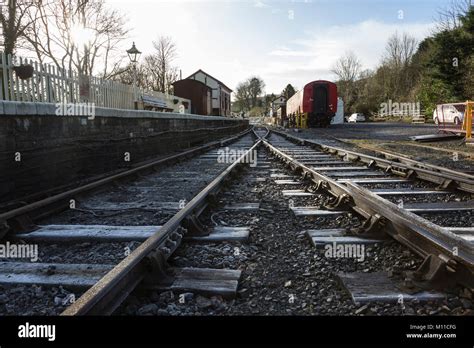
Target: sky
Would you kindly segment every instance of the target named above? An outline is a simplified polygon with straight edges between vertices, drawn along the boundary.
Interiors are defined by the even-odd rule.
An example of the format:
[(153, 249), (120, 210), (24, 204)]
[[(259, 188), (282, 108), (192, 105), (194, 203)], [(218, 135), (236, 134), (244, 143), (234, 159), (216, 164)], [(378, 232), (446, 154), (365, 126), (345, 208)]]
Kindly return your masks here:
[(438, 11), (449, 5), (449, 0), (237, 0), (222, 1), (212, 0), (175, 0), (171, 1), (153, 0), (106, 0), (110, 7), (122, 11), (129, 20), (128, 25), (132, 30), (123, 44), (126, 50), (134, 40), (138, 49), (145, 55), (153, 52), (152, 41), (161, 36), (170, 36), (176, 44), (178, 56), (173, 63), (182, 70), (183, 79), (200, 68), (235, 90), (237, 84), (251, 76), (258, 76), (265, 81), (265, 92), (279, 94), (289, 82), (298, 89), (308, 82), (319, 79), (335, 80), (335, 75), (330, 71), (337, 59), (349, 51), (354, 52), (361, 62), (364, 69), (374, 69), (383, 55), (387, 39), (396, 32), (406, 32), (420, 40), (432, 33)]

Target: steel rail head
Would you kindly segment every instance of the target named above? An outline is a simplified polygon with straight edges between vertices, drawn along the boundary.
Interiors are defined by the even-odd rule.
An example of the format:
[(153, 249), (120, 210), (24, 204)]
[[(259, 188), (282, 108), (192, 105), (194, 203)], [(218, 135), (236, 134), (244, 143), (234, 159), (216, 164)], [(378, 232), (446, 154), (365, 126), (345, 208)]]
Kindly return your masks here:
[(274, 146), (266, 139), (263, 139), (264, 145), (272, 152), (278, 155), (282, 159), (286, 162), (294, 165), (300, 169), (304, 173), (308, 173), (313, 181), (318, 185), (323, 182), (330, 188), (329, 192), (334, 195), (337, 196), (350, 193), (344, 186), (333, 179), (319, 173), (311, 168), (306, 166)]
[(355, 183), (347, 182), (348, 189), (356, 204), (360, 202), (368, 208), (384, 215), (396, 224), (400, 224), (408, 227), (436, 245), (440, 250), (444, 254), (471, 267), (474, 267), (474, 247), (464, 239), (445, 228), (439, 226), (405, 209), (401, 208), (397, 205), (381, 197), (367, 189)]
[[(249, 133), (252, 129), (247, 129), (247, 130), (222, 141), (215, 141), (189, 150), (141, 165), (137, 167), (118, 173), (67, 191), (51, 196), (4, 213), (0, 214), (0, 223), (7, 224), (7, 221), (16, 217), (24, 215), (53, 204), (73, 198), (75, 195), (82, 194), (109, 183), (127, 177), (155, 166), (159, 165), (191, 155), (195, 154), (214, 147), (231, 142)], [(8, 228), (0, 230), (0, 239), (8, 232)]]
[(254, 126), (252, 129), (252, 130), (256, 137), (260, 139), (265, 139), (270, 133), (270, 129), (269, 131), (268, 127), (262, 127), (260, 128), (264, 128), (266, 131), (265, 135), (261, 136), (257, 134), (256, 129), (257, 127)]
[[(208, 195), (215, 192), (229, 175), (236, 167), (245, 163), (245, 158), (261, 144), (261, 140), (258, 140), (254, 145), (225, 169), (209, 184), (200, 192), (180, 211), (169, 220), (155, 233), (139, 246), (87, 291), (61, 314), (66, 316), (102, 314), (103, 309), (107, 307), (107, 312), (110, 313), (117, 307), (120, 301), (124, 299), (124, 293), (130, 293), (143, 277), (146, 270), (145, 261), (148, 256), (164, 245), (169, 236), (180, 227), (185, 218), (195, 213), (205, 201)], [(110, 293), (116, 293), (119, 299), (111, 299)], [(115, 301), (115, 305), (111, 307), (110, 302)]]
[(446, 229), (439, 226), (425, 219), (398, 206), (355, 183), (348, 182), (343, 186), (332, 179), (306, 166), (277, 148), (264, 139), (263, 142), (266, 147), (284, 161), (311, 174), (313, 181), (317, 183), (326, 182), (326, 185), (319, 185), (327, 191), (337, 197), (347, 195), (352, 198), (349, 203), (355, 211), (367, 217), (378, 215), (384, 218), (385, 222), (383, 230), (395, 239), (408, 247), (422, 257), (434, 256), (449, 268), (456, 263), (459, 267), (459, 281), (470, 287), (474, 282), (474, 258), (473, 247), (470, 243)]
[(412, 164), (404, 163), (400, 161), (392, 161), (388, 159), (376, 157), (369, 155), (348, 150), (337, 147), (319, 143), (313, 140), (300, 138), (277, 130), (271, 130), (274, 132), (286, 138), (303, 145), (305, 144), (314, 145), (329, 153), (336, 154), (357, 160), (361, 160), (368, 163), (374, 163), (383, 168), (393, 169), (394, 173), (396, 173), (396, 168), (400, 168), (409, 172), (416, 173), (416, 175), (422, 179), (441, 184), (446, 180), (450, 180), (456, 183), (459, 190), (465, 191), (470, 193), (474, 193), (474, 176), (456, 171), (416, 161), (410, 159)]

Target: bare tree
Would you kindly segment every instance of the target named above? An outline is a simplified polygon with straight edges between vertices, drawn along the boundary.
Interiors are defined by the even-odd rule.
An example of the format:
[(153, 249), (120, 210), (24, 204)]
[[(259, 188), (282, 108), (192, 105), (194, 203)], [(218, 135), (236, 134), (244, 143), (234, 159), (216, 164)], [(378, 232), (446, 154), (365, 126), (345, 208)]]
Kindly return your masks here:
[(111, 62), (115, 48), (119, 42), (125, 39), (128, 31), (125, 27), (126, 19), (120, 12), (106, 8), (104, 0), (56, 0), (48, 2), (40, 1), (33, 11), (28, 13), (31, 24), (25, 31), (24, 36), (28, 44), (28, 48), (35, 53), (39, 62), (51, 62), (59, 68), (70, 70), (74, 69), (84, 75), (91, 75), (99, 63), (105, 67), (99, 71), (103, 76), (113, 76), (119, 69), (119, 64)]
[(349, 51), (343, 56), (337, 60), (331, 71), (336, 74), (340, 81), (349, 82), (354, 82), (358, 77), (360, 73), (362, 66), (359, 60), (354, 53)]
[(337, 85), (338, 83), (339, 93), (342, 97), (345, 104), (346, 110), (350, 110), (355, 101), (357, 95), (356, 86), (356, 81), (361, 73), (362, 65), (358, 59), (353, 52), (346, 52), (345, 55), (338, 59), (331, 70), (338, 78)]
[[(165, 93), (171, 93), (172, 85), (179, 77), (178, 68), (172, 65), (173, 60), (177, 57), (176, 48), (170, 37), (160, 37), (158, 40), (153, 42), (156, 51), (144, 57), (141, 63), (137, 64), (137, 85), (144, 88)], [(120, 69), (113, 77), (113, 79), (126, 84), (132, 83), (134, 74), (133, 67), (130, 65)]]
[(413, 37), (405, 33), (399, 35), (396, 31), (388, 40), (384, 57), (382, 63), (382, 71), (384, 71), (384, 86), (387, 97), (397, 99), (405, 95), (405, 92), (411, 88), (418, 75), (411, 64), (418, 47), (418, 41)]
[(395, 67), (400, 68), (405, 67), (411, 63), (413, 57), (417, 50), (418, 42), (415, 38), (410, 36), (406, 33), (404, 33), (400, 36), (397, 32), (388, 39), (386, 47), (386, 51), (384, 59), (385, 63), (387, 63)]
[(177, 56), (176, 46), (170, 37), (159, 37), (158, 40), (152, 42), (155, 49), (155, 52), (149, 55), (144, 58), (143, 68), (147, 73), (142, 82), (143, 86), (151, 89), (157, 91), (168, 93), (170, 92), (172, 85), (178, 78), (178, 69), (172, 65)]
[(474, 7), (473, 0), (451, 0), (449, 4), (444, 8), (438, 9), (438, 16), (436, 29), (439, 31), (450, 30), (458, 28), (462, 25), (460, 17), (468, 12), (473, 5)]
[(5, 54), (14, 54), (18, 42), (24, 34), (26, 29), (30, 26), (35, 19), (35, 17), (30, 17), (29, 14), (33, 9), (34, 7), (41, 3), (39, 0), (33, 0), (29, 1), (21, 0), (9, 0), (7, 3), (0, 6), (0, 22), (2, 30), (4, 48)]

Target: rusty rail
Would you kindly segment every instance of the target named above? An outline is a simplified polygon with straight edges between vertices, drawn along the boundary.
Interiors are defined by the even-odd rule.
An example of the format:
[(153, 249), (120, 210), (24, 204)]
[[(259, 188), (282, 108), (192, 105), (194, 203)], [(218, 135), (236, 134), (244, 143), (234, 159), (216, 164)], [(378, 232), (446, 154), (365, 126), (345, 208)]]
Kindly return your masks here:
[[(396, 240), (405, 245), (425, 259), (424, 267), (429, 275), (436, 277), (435, 281), (442, 277), (450, 282), (462, 284), (471, 288), (474, 286), (474, 247), (450, 231), (400, 207), (366, 189), (355, 183), (348, 183), (344, 185), (304, 165), (271, 144), (267, 140), (263, 140), (263, 144), (277, 157), (287, 163), (290, 167), (315, 183), (317, 187), (325, 190), (336, 198), (345, 198), (346, 204), (369, 221), (374, 220), (383, 221), (383, 230)], [(350, 155), (363, 157), (367, 159), (377, 160), (373, 157), (347, 151)], [(302, 144), (307, 143), (296, 137), (289, 136)], [(439, 177), (439, 172), (433, 176)]]
[(243, 164), (243, 159), (261, 144), (262, 140), (258, 141), (199, 193), (180, 211), (164, 224), (154, 235), (149, 238), (117, 265), (61, 314), (66, 316), (79, 315), (111, 314), (135, 288), (142, 281), (146, 278), (157, 280), (158, 278), (166, 276), (164, 263), (167, 259), (178, 247), (183, 236), (179, 229), (187, 218), (197, 217), (207, 203), (207, 198), (218, 191), (231, 172)]
[(251, 129), (245, 131), (224, 140), (216, 141), (173, 155), (157, 160), (142, 165), (98, 180), (64, 192), (51, 196), (4, 213), (0, 214), (0, 239), (12, 230), (17, 229), (21, 230), (31, 224), (33, 220), (42, 218), (55, 212), (60, 211), (68, 207), (70, 199), (76, 198), (81, 195), (87, 193), (118, 180), (124, 179), (132, 175), (146, 171), (158, 166), (189, 157), (210, 149), (227, 144), (249, 133)]
[(319, 143), (317, 141), (299, 138), (280, 131), (273, 130), (271, 131), (301, 145), (307, 145), (316, 147), (328, 153), (333, 154), (353, 160), (357, 160), (369, 165), (378, 167), (393, 174), (407, 178), (417, 178), (437, 184), (442, 188), (455, 188), (470, 193), (474, 193), (474, 176), (449, 169), (409, 159), (402, 157), (390, 156), (397, 159), (397, 161), (377, 157), (340, 148)]

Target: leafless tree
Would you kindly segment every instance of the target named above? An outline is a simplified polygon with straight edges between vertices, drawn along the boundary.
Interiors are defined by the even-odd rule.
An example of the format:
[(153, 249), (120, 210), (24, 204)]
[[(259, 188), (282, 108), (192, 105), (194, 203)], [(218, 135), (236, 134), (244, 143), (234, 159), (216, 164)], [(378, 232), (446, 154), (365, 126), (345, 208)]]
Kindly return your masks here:
[(388, 39), (386, 47), (386, 51), (384, 59), (384, 62), (397, 68), (401, 68), (405, 67), (410, 64), (413, 57), (417, 50), (418, 42), (415, 38), (410, 36), (406, 33), (404, 33), (400, 36), (397, 32)]
[(153, 90), (168, 93), (171, 91), (172, 85), (178, 78), (178, 69), (172, 65), (177, 56), (176, 46), (170, 37), (160, 37), (155, 41), (152, 42), (155, 50), (152, 54), (146, 56), (142, 65), (143, 70), (145, 71), (145, 75), (141, 83), (142, 86)]
[(346, 54), (337, 60), (331, 71), (336, 74), (340, 81), (349, 82), (354, 82), (358, 77), (360, 73), (362, 66), (359, 60), (353, 52), (346, 52)]
[(357, 93), (356, 86), (356, 81), (361, 73), (362, 65), (358, 59), (353, 52), (346, 52), (345, 55), (338, 59), (331, 70), (338, 78), (337, 85), (338, 83), (339, 92), (345, 104), (345, 109), (350, 110), (355, 101)]
[(438, 10), (438, 14), (436, 30), (440, 31), (447, 30), (451, 30), (460, 27), (461, 25), (460, 17), (468, 12), (469, 9), (474, 5), (473, 0), (451, 0), (447, 6)]
[(113, 76), (119, 69), (119, 59), (115, 56), (117, 44), (126, 38), (128, 30), (125, 26), (127, 19), (118, 11), (107, 8), (104, 0), (55, 0), (47, 2), (43, 1), (28, 14), (31, 24), (25, 31), (24, 36), (28, 43), (28, 48), (35, 53), (39, 62), (51, 62), (59, 68), (70, 70), (74, 69), (84, 75), (91, 75), (99, 63), (105, 67), (97, 72), (106, 77)]
[(31, 26), (35, 18), (29, 16), (30, 12), (42, 2), (39, 0), (9, 0), (8, 2), (1, 5), (0, 8), (0, 23), (2, 30), (4, 49), (5, 53), (10, 54), (14, 54), (18, 42), (23, 36), (27, 28)]
[[(137, 85), (144, 88), (165, 93), (171, 93), (172, 85), (179, 77), (178, 68), (172, 65), (174, 59), (177, 57), (176, 46), (169, 37), (160, 37), (158, 40), (153, 42), (155, 49), (153, 53), (146, 56), (142, 59), (142, 62), (137, 64)], [(118, 71), (113, 78), (113, 79), (127, 84), (132, 83), (134, 74), (133, 67), (129, 65)]]
[(398, 99), (405, 95), (406, 91), (413, 87), (413, 83), (417, 77), (417, 73), (412, 66), (411, 63), (418, 47), (418, 41), (413, 37), (405, 33), (401, 35), (396, 32), (388, 40), (384, 56), (382, 62), (381, 72), (383, 72), (384, 80), (384, 86), (387, 98)]

